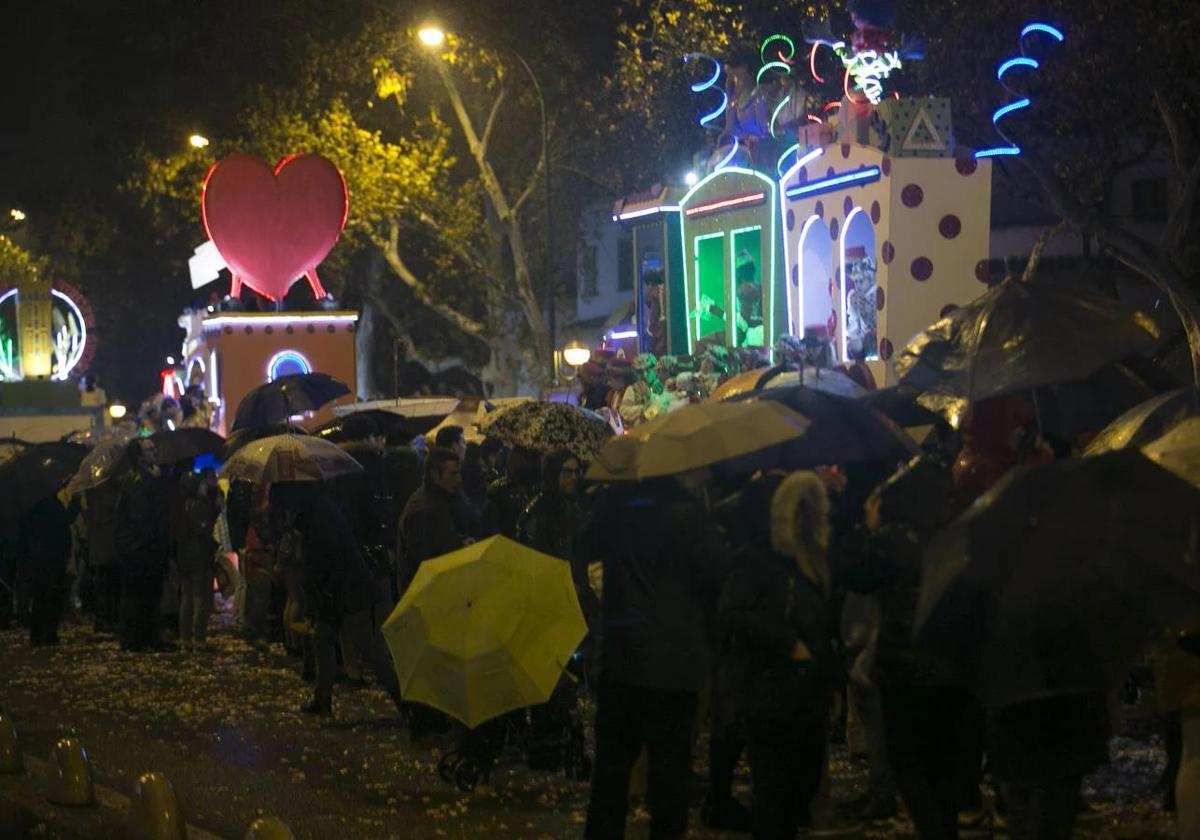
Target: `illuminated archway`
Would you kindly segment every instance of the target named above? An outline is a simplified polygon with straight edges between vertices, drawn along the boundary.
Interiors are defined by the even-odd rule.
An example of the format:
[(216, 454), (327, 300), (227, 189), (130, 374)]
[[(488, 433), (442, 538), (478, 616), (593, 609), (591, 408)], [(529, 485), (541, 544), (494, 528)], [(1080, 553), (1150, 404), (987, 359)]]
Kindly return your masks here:
[(876, 247), (874, 227), (862, 207), (855, 206), (846, 218), (839, 242), (839, 274), (840, 284), (839, 307), (839, 322), (841, 361), (850, 361), (852, 352), (864, 359), (878, 359), (876, 268)]
[(273, 381), (280, 376), (300, 374), (306, 374), (312, 372), (312, 366), (306, 357), (294, 350), (283, 350), (272, 356), (268, 363), (266, 375), (268, 382)]
[[(52, 363), (50, 379), (64, 381), (92, 354), (90, 328), (92, 324), (90, 308), (74, 288), (65, 283), (51, 288)], [(18, 314), (19, 290), (14, 286), (0, 295), (0, 319), (6, 326), (0, 333), (0, 378), (11, 381), (23, 379), (20, 362)], [(3, 308), (7, 305), (11, 310), (11, 315)]]

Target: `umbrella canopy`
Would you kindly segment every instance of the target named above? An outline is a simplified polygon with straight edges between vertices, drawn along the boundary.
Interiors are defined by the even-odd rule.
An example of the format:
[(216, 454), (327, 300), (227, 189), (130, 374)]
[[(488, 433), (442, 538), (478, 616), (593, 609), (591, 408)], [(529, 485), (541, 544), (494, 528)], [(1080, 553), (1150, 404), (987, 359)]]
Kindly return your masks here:
[(233, 432), (228, 437), (221, 453), (222, 460), (227, 460), (249, 443), (267, 437), (286, 434), (301, 435), (308, 434), (304, 429), (284, 423), (279, 423), (266, 426), (248, 428)]
[(231, 480), (241, 479), (256, 484), (272, 484), (278, 482), (307, 481), (323, 481), (341, 476), (363, 472), (363, 467), (350, 455), (333, 443), (309, 436), (282, 434), (253, 441), (242, 448), (226, 461), (219, 474)]
[(458, 426), (463, 429), (465, 438), (468, 443), (481, 443), (485, 437), (478, 429), (478, 424), (485, 416), (516, 405), (533, 401), (532, 397), (513, 397), (488, 400), (477, 398), (469, 398), (461, 400), (453, 411), (433, 427), (426, 432), (428, 441), (434, 440), (441, 429), (448, 426)]
[(933, 540), (926, 552), (916, 622), (917, 642), (951, 661), (991, 708), (1059, 693), (1100, 690), (1120, 683), (1155, 631), (1200, 611), (1200, 576), (1193, 556), (1200, 527), (1200, 492), (1134, 450), (1122, 450), (1093, 458), (1071, 459), (1011, 473)]
[(806, 418), (811, 424), (803, 435), (780, 446), (764, 450), (761, 457), (751, 456), (759, 467), (780, 467), (791, 470), (822, 465), (907, 460), (918, 453), (919, 448), (914, 440), (896, 424), (876, 411), (862, 400), (812, 388), (804, 385), (782, 388), (772, 388), (734, 398), (740, 401), (757, 399), (782, 403)]
[(245, 428), (285, 422), (291, 417), (314, 411), (340, 397), (350, 393), (349, 386), (325, 373), (309, 373), (281, 376), (250, 391), (239, 404), (232, 429), (236, 431)]
[(532, 550), (500, 535), (422, 563), (409, 589), (381, 628), (392, 655), (404, 698), (439, 709), (471, 728), (513, 709), (546, 702), (558, 683), (563, 670), (587, 630), (567, 562)]
[(121, 437), (100, 441), (83, 458), (67, 487), (67, 495), (74, 496), (93, 488), (115, 477), (126, 466), (131, 440)]
[(1186, 387), (1160, 394), (1134, 407), (1114, 420), (1091, 441), (1085, 451), (1085, 455), (1095, 455), (1118, 449), (1146, 446), (1186, 418), (1200, 414), (1200, 390), (1194, 387)]
[(733, 376), (715, 389), (710, 398), (717, 400), (730, 399), (744, 394), (767, 389), (792, 387), (802, 385), (829, 393), (834, 393), (849, 397), (859, 397), (867, 392), (841, 370), (808, 367), (798, 371), (777, 366), (760, 368)]
[(1142, 452), (1156, 463), (1195, 486), (1200, 487), (1200, 416), (1191, 416), (1181, 421), (1163, 436), (1143, 447)]
[(176, 463), (204, 455), (222, 453), (227, 440), (210, 430), (196, 427), (187, 427), (154, 433), (150, 438), (155, 445), (156, 459), (159, 464), (169, 464)]
[(912, 339), (896, 359), (894, 368), (901, 381), (922, 391), (920, 403), (954, 421), (963, 414), (967, 404), (1014, 391), (1084, 379), (1103, 366), (1150, 349), (1158, 339), (1157, 327), (1147, 316), (1108, 297), (1091, 292), (1011, 281), (1001, 284), (932, 325)]
[(779, 402), (762, 400), (693, 403), (633, 428), (630, 434), (612, 439), (598, 453), (585, 478), (594, 481), (633, 481), (682, 473), (740, 457), (799, 438), (809, 428), (809, 421)]
[(363, 441), (370, 437), (381, 437), (393, 444), (406, 443), (418, 435), (425, 433), (438, 424), (438, 415), (410, 417), (382, 409), (365, 409), (337, 417), (314, 430), (313, 435), (336, 443)]
[(941, 420), (939, 415), (916, 402), (921, 393), (912, 386), (901, 384), (864, 393), (861, 398), (866, 404), (902, 427), (910, 427), (932, 425)]
[(59, 491), (75, 473), (87, 452), (81, 445), (60, 442), (38, 444), (24, 448), (0, 464), (0, 484), (5, 490), (5, 504), (11, 512), (24, 512), (43, 499)]
[(601, 416), (589, 410), (565, 403), (530, 401), (510, 405), (487, 414), (478, 421), (479, 432), (486, 437), (493, 437), (508, 445), (546, 452), (565, 449), (584, 460), (591, 460), (612, 433), (611, 427)]

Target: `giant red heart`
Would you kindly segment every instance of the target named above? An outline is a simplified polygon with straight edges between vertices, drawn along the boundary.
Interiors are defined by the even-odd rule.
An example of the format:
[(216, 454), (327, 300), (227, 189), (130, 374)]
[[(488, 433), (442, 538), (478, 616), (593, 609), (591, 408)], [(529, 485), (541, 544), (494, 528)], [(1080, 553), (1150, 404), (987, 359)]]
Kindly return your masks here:
[(206, 231), (234, 275), (235, 293), (240, 280), (271, 300), (282, 299), (295, 281), (307, 275), (316, 293), (323, 294), (314, 270), (335, 244), (345, 224), (349, 205), (344, 180), (338, 168), (329, 160), (317, 154), (302, 154), (284, 158), (274, 170), (255, 156), (237, 153), (220, 161), (208, 172), (202, 194), (202, 214)]

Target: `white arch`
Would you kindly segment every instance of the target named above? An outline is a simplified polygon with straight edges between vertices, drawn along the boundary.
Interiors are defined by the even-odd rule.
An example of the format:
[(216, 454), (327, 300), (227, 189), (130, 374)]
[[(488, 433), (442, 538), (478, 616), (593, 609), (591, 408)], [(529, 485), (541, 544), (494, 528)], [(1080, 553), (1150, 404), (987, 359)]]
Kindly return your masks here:
[(848, 356), (847, 330), (848, 324), (848, 302), (846, 268), (846, 241), (853, 219), (858, 215), (864, 212), (862, 206), (855, 206), (845, 219), (839, 238), (839, 274), (840, 284), (839, 299), (840, 303), (839, 326), (840, 361), (844, 363), (849, 361)]

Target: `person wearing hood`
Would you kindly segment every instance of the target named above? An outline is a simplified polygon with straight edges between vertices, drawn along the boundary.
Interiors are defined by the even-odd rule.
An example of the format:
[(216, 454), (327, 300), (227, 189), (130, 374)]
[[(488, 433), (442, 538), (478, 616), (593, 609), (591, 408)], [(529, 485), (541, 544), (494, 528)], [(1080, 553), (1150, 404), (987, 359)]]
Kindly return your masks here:
[(581, 541), (587, 529), (587, 518), (579, 499), (578, 488), (583, 471), (583, 465), (579, 458), (567, 450), (559, 450), (544, 456), (541, 490), (526, 507), (517, 523), (517, 536), (520, 541), (537, 550), (563, 560), (569, 564), (584, 613), (590, 626), (597, 616), (598, 603), (588, 583), (587, 570), (587, 558), (581, 549)]
[(540, 456), (536, 451), (522, 448), (513, 448), (508, 455), (505, 476), (492, 483), (488, 488), (483, 509), (483, 537), (499, 534), (514, 540), (518, 539), (517, 524), (520, 517), (540, 488)]
[(745, 721), (754, 794), (753, 835), (757, 838), (791, 838), (810, 822), (810, 804), (819, 787), (825, 762), (826, 725), (836, 670), (828, 613), (831, 578), (827, 555), (829, 540), (829, 504), (823, 484), (814, 472), (788, 474), (769, 473), (754, 479), (742, 492), (741, 511), (751, 539), (740, 551), (721, 598), (720, 613), (741, 663), (736, 689), (739, 709)]

